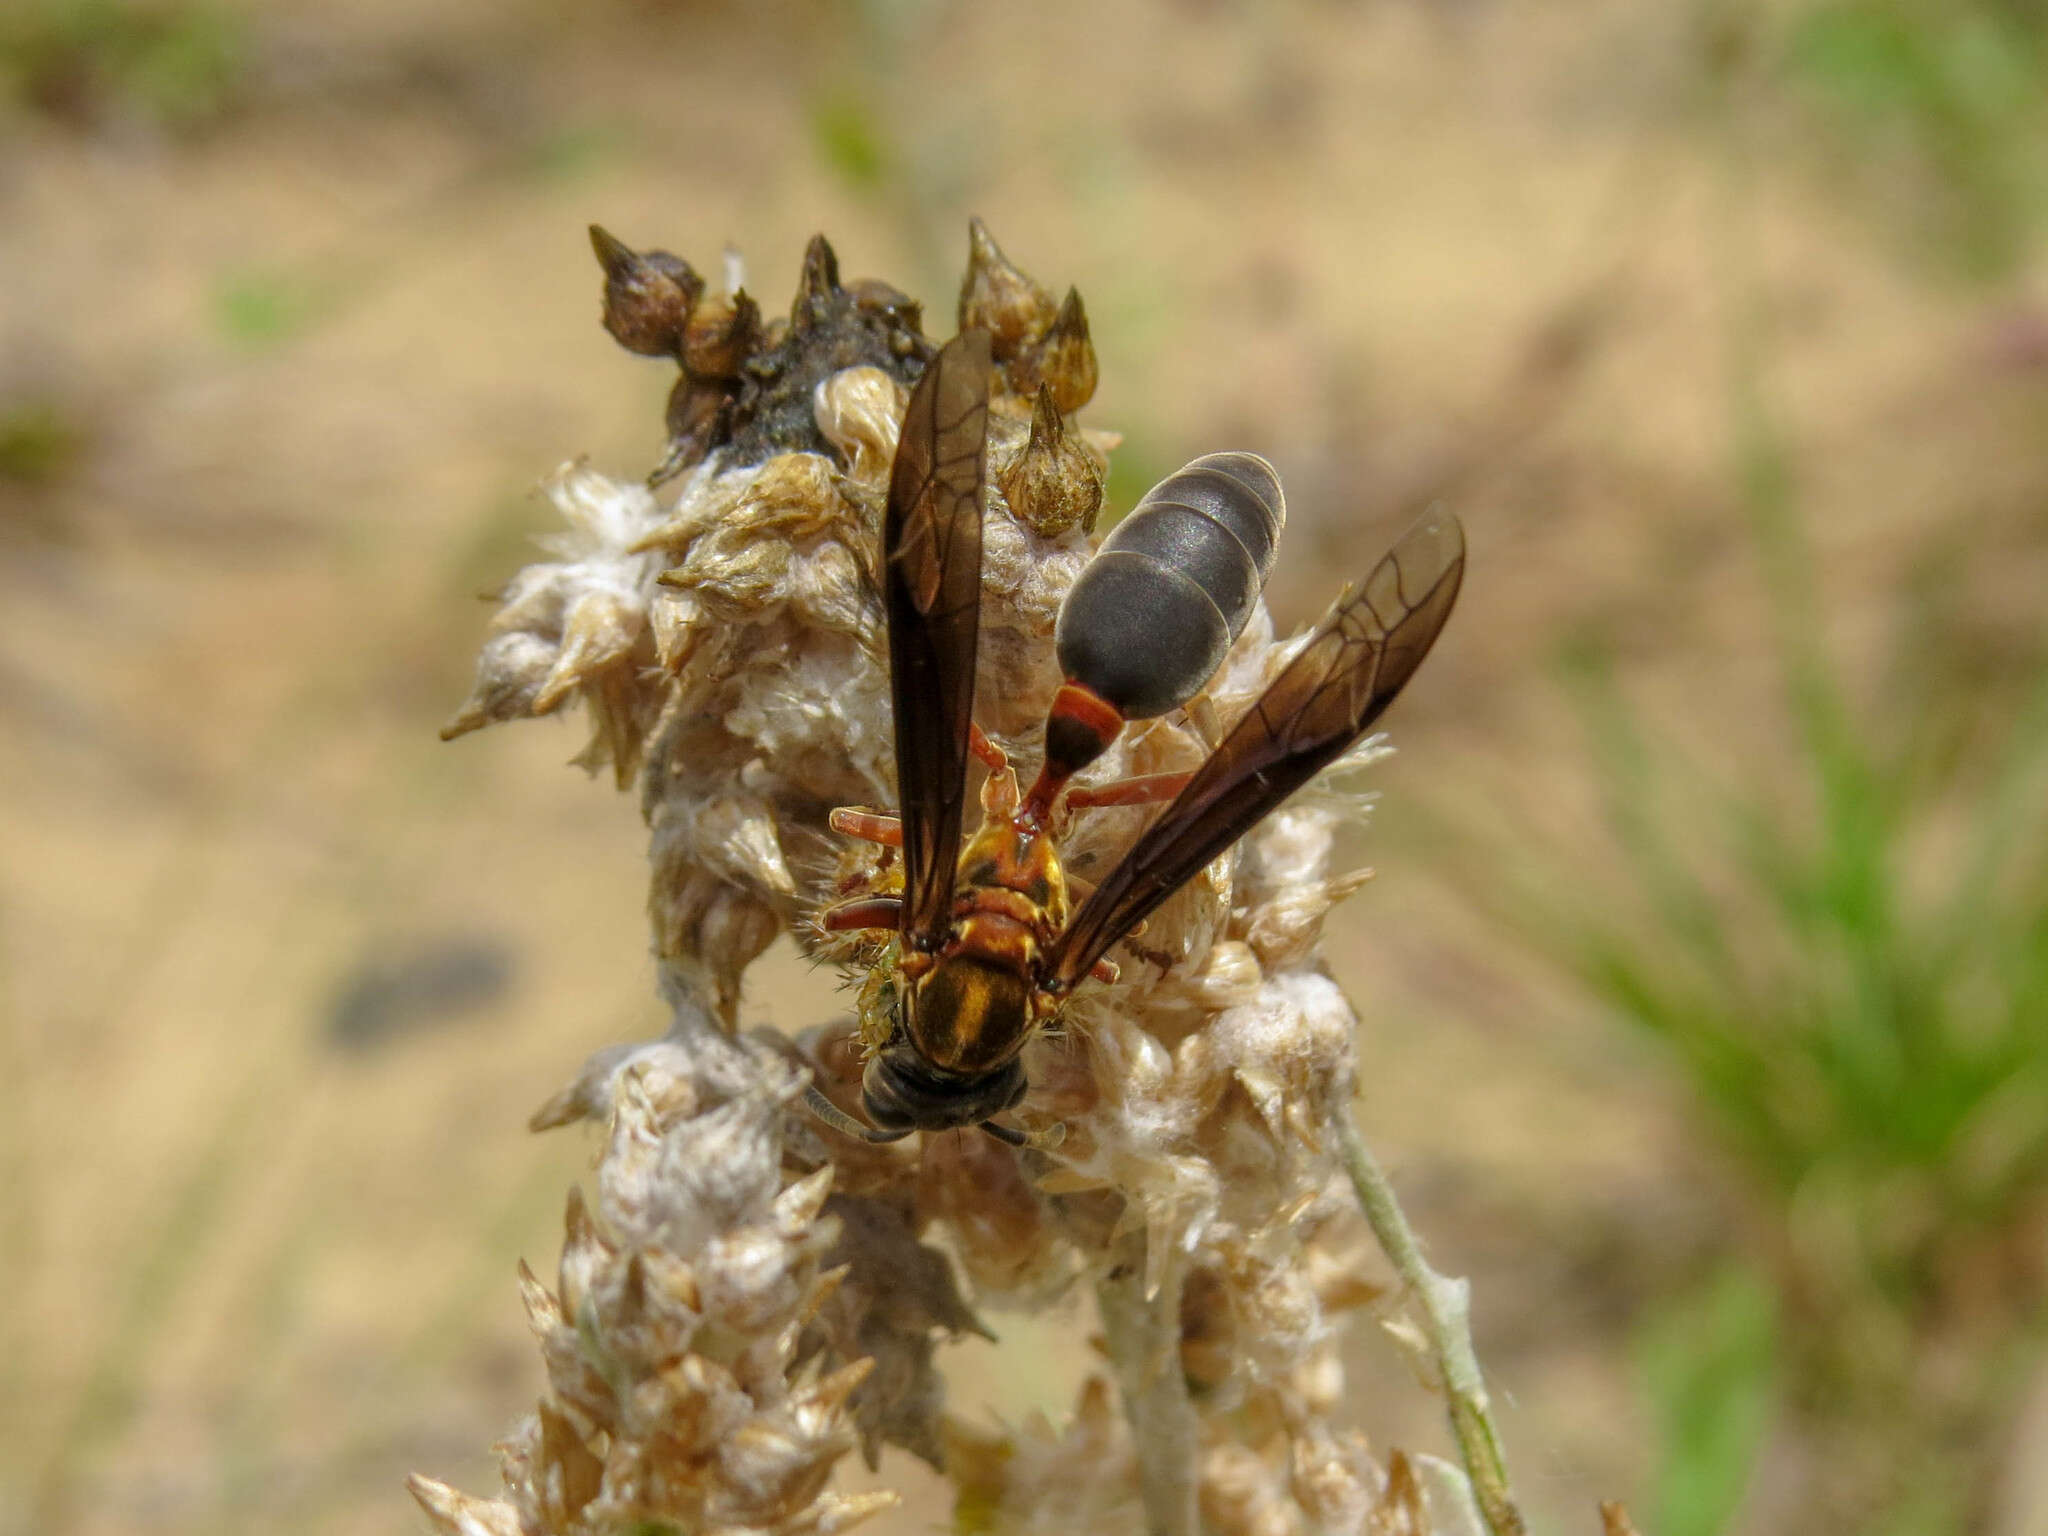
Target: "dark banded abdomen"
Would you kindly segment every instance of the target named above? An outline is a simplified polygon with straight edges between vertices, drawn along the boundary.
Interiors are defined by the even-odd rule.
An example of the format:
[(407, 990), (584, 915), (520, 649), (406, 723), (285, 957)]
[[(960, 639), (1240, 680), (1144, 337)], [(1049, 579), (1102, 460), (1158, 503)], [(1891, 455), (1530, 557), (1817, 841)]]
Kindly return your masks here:
[(1055, 643), (1065, 677), (1094, 690), (1129, 719), (1157, 716), (1186, 702), (1209, 679), (1240, 632), (1263, 589), (1285, 518), (1284, 496), (1272, 465), (1254, 453), (1226, 452), (1200, 457), (1156, 484), (1109, 536), (1069, 592), (1059, 618)]

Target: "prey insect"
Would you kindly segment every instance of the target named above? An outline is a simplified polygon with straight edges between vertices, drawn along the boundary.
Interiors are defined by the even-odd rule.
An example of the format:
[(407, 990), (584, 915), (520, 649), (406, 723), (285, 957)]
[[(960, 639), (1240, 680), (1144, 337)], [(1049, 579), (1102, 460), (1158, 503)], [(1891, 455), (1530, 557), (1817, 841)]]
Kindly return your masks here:
[[(812, 1088), (811, 1109), (834, 1128), (872, 1142), (974, 1125), (1010, 1145), (1053, 1145), (1059, 1128), (1037, 1139), (996, 1119), (1026, 1096), (1022, 1049), (1086, 979), (1115, 980), (1107, 953), (1181, 886), (1357, 741), (1415, 673), (1451, 612), (1464, 569), (1463, 531), (1446, 513), (1425, 518), (1325, 614), (1295, 656), (1195, 771), (1075, 788), (1068, 780), (1107, 751), (1128, 719), (1162, 715), (1189, 702), (1223, 658), (1261, 594), (1285, 513), (1277, 475), (1255, 454), (1210, 454), (1161, 481), (1103, 544), (1064, 602), (1055, 643), (1066, 679), (1048, 711), (1045, 761), (1027, 794), (1006, 757), (971, 721), (981, 600), (990, 342), (985, 333), (967, 332), (939, 351), (910, 396), (893, 465), (881, 547), (900, 806), (894, 815), (849, 807), (832, 814), (836, 831), (901, 849), (902, 894), (852, 898), (820, 913), (825, 931), (893, 931), (897, 941), (896, 1016), (862, 1074), (863, 1125)], [(1077, 910), (1072, 906), (1056, 840), (1063, 809), (1169, 802)], [(969, 755), (986, 764), (979, 826), (962, 839)]]

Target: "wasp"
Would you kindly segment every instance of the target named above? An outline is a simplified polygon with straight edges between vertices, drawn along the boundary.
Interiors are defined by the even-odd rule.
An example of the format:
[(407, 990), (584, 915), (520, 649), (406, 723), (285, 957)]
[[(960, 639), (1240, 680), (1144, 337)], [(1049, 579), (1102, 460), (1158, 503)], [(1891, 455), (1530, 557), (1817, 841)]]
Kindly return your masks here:
[[(812, 1088), (812, 1111), (840, 1131), (874, 1142), (975, 1125), (1011, 1146), (1034, 1145), (1028, 1134), (996, 1120), (1027, 1093), (1021, 1051), (1086, 979), (1115, 980), (1107, 953), (1173, 893), (1364, 735), (1414, 674), (1450, 615), (1462, 578), (1465, 542), (1457, 520), (1439, 512), (1413, 527), (1359, 585), (1341, 594), (1287, 665), (1196, 770), (1079, 788), (1067, 782), (1109, 748), (1128, 720), (1162, 715), (1189, 702), (1221, 661), (1261, 594), (1285, 515), (1278, 477), (1264, 459), (1245, 453), (1210, 454), (1161, 481), (1105, 541), (1064, 600), (1054, 642), (1065, 679), (1048, 710), (1044, 762), (1029, 791), (972, 720), (979, 622), (991, 351), (987, 333), (966, 332), (937, 353), (910, 395), (892, 468), (881, 557), (898, 778), (896, 814), (844, 807), (831, 815), (834, 830), (901, 850), (902, 894), (859, 896), (820, 913), (823, 930), (894, 932), (897, 984), (889, 1035), (863, 1069), (864, 1126)], [(1057, 846), (1058, 810), (1163, 801), (1168, 803), (1097, 887), (1074, 908)], [(968, 757), (986, 764), (979, 826), (963, 837)]]

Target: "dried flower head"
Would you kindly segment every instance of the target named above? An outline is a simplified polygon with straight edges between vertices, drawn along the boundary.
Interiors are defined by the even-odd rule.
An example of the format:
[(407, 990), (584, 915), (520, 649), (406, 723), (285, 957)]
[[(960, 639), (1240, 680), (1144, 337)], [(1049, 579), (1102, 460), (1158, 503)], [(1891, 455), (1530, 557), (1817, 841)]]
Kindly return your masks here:
[[(548, 1370), (548, 1394), (499, 1448), (507, 1492), (497, 1500), (472, 1499), (422, 1477), (412, 1489), (439, 1529), (449, 1532), (600, 1532), (658, 1524), (683, 1530), (797, 1532), (840, 1531), (893, 1502), (888, 1495), (844, 1496), (825, 1489), (833, 1466), (860, 1439), (849, 1401), (874, 1368), (869, 1358), (828, 1367), (805, 1337), (845, 1273), (826, 1264), (839, 1225), (825, 1210), (833, 1178), (828, 1168), (786, 1184), (781, 1165), (783, 1111), (802, 1081), (769, 1051), (746, 1048), (701, 1024), (614, 1070), (611, 1120), (594, 1213), (572, 1192), (556, 1289), (521, 1272), (528, 1317)], [(748, 1086), (726, 1097), (735, 1076)]]
[[(1085, 989), (1025, 1052), (1033, 1092), (1016, 1113), (1027, 1130), (1066, 1129), (1057, 1153), (1009, 1148), (970, 1131), (878, 1147), (840, 1136), (791, 1108), (803, 1074), (851, 1111), (864, 1052), (890, 1027), (894, 946), (821, 931), (815, 915), (832, 902), (899, 888), (893, 854), (831, 834), (833, 808), (896, 798), (878, 561), (881, 518), (908, 388), (934, 354), (914, 303), (883, 283), (843, 283), (830, 245), (813, 240), (788, 317), (763, 324), (744, 294), (710, 295), (687, 263), (592, 232), (606, 276), (606, 325), (629, 350), (672, 357), (680, 371), (668, 458), (649, 489), (569, 470), (550, 487), (574, 533), (511, 583), (454, 733), (584, 700), (598, 723), (588, 760), (637, 778), (650, 835), (650, 920), (674, 1026), (665, 1041), (601, 1053), (534, 1120), (609, 1119), (595, 1215), (573, 1203), (558, 1292), (525, 1287), (550, 1374), (549, 1396), (506, 1444), (504, 1499), (470, 1501), (421, 1479), (414, 1488), (444, 1530), (594, 1531), (659, 1519), (682, 1529), (834, 1530), (874, 1508), (824, 1491), (839, 1455), (892, 1442), (949, 1469), (978, 1530), (1122, 1531), (1174, 1504), (1230, 1536), (1428, 1528), (1404, 1461), (1383, 1472), (1340, 1418), (1339, 1316), (1379, 1298), (1350, 1265), (1360, 1233), (1328, 1127), (1352, 1094), (1354, 1013), (1319, 957), (1323, 918), (1364, 876), (1332, 869), (1334, 831), (1364, 800), (1327, 786), (1300, 797), (1187, 883), (1119, 953), (1120, 979)], [(1098, 368), (1079, 295), (1057, 304), (974, 222), (958, 315), (993, 338), (976, 719), (998, 746), (1028, 761), (1060, 675), (1052, 640), (1062, 601), (1089, 558), (1111, 435), (1079, 426)], [(985, 1311), (1095, 1290), (1117, 1379), (1090, 1378), (1072, 1421), (970, 1432), (945, 1418), (937, 1343), (981, 1326), (955, 1275)], [(1079, 782), (1191, 769), (1295, 653), (1258, 607), (1206, 688), (1184, 708), (1127, 729)], [(771, 1043), (731, 1035), (746, 967), (783, 931), (854, 984), (854, 1015)], [(1061, 850), (1076, 878), (1099, 878), (1133, 841), (1145, 809), (1106, 807), (1074, 816)]]

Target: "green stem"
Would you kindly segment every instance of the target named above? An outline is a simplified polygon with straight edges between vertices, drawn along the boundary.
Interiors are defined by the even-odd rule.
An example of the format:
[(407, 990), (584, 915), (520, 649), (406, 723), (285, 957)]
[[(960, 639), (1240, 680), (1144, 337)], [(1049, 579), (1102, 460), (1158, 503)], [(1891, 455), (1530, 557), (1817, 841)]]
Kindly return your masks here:
[(1354, 1116), (1347, 1112), (1334, 1116), (1345, 1167), (1361, 1207), (1381, 1247), (1421, 1309), (1426, 1335), (1442, 1378), (1451, 1424), (1478, 1507), (1492, 1536), (1526, 1536), (1526, 1527), (1513, 1499), (1499, 1437), (1490, 1415), (1487, 1392), (1469, 1331), (1469, 1282), (1439, 1274), (1428, 1264), (1384, 1172), (1362, 1138)]
[(1197, 1424), (1179, 1354), (1181, 1273), (1176, 1254), (1157, 1266), (1156, 1287), (1148, 1292), (1148, 1239), (1141, 1227), (1118, 1241), (1113, 1267), (1097, 1286), (1098, 1305), (1109, 1353), (1115, 1368), (1137, 1455), (1148, 1536), (1197, 1536), (1200, 1529), (1196, 1482)]

